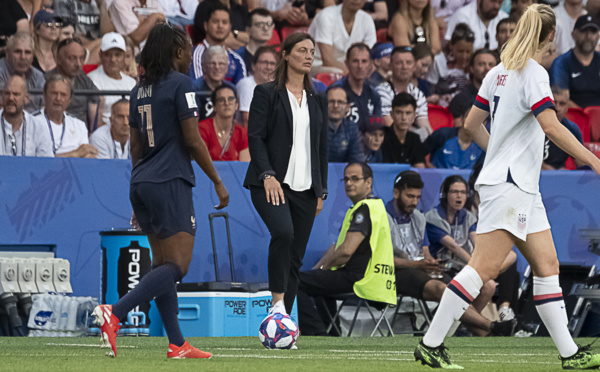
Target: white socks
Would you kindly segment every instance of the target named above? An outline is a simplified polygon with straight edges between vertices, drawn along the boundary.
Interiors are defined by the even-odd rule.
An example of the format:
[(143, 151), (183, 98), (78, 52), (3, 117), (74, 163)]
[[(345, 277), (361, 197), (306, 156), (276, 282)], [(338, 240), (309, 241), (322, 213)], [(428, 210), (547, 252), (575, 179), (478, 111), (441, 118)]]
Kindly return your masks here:
[(273, 313), (279, 313), (287, 315), (287, 313), (285, 307), (284, 302), (280, 300), (281, 301), (279, 301), (273, 305)]
[(472, 302), (479, 294), (483, 283), (481, 278), (473, 268), (467, 265), (454, 278), (448, 285), (442, 297), (439, 307), (429, 328), (423, 339), (423, 343), (427, 346), (434, 347), (441, 345), (449, 330), (457, 320), (461, 318), (464, 313)]
[(562, 357), (568, 357), (573, 355), (577, 352), (578, 348), (568, 330), (568, 319), (562, 294), (562, 290), (559, 284), (559, 278), (557, 274), (549, 277), (533, 277), (533, 288), (534, 302), (539, 315), (549, 332)]

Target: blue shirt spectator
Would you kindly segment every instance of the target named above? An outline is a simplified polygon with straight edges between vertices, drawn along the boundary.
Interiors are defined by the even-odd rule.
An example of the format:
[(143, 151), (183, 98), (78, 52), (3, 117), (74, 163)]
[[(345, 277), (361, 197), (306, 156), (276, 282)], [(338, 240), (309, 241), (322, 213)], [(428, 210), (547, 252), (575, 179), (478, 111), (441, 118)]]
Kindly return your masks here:
[(364, 155), (361, 148), (361, 142), (359, 134), (358, 126), (347, 118), (343, 118), (337, 126), (330, 121), (329, 123), (328, 140), (328, 146), (329, 150), (328, 161), (330, 162), (349, 163), (360, 162), (364, 161)]
[[(600, 106), (600, 54), (594, 50), (598, 43), (599, 37), (600, 23), (595, 17), (588, 15), (582, 15), (577, 20), (572, 34), (575, 41), (575, 47), (566, 53), (555, 59), (550, 69), (550, 80), (551, 86), (557, 86), (563, 89), (569, 89), (570, 93), (570, 100), (580, 107), (596, 106)], [(588, 62), (582, 63), (581, 58)]]
[(461, 128), (439, 128), (430, 135), (425, 142), (426, 150), (430, 155), (430, 162), (435, 168), (454, 169), (472, 169), (482, 152), (481, 148), (471, 140), (469, 139), (470, 144), (464, 149), (460, 136)]

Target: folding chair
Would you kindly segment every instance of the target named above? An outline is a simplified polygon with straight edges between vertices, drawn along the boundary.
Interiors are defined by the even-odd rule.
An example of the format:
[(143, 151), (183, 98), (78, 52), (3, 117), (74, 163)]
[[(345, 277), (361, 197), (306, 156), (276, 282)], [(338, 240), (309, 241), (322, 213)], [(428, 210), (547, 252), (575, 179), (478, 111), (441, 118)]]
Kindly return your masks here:
[(401, 304), (404, 297), (413, 299), (413, 304), (415, 299), (425, 319), (425, 323), (419, 328), (417, 328), (415, 322), (411, 322), (413, 327), (411, 334), (424, 334), (426, 329), (431, 325), (432, 314), (425, 301), (424, 300), (402, 295), (398, 295), (396, 308), (393, 316), (391, 324), (390, 332), (393, 336), (393, 332), (392, 330), (397, 320), (397, 317), (400, 312)]
[[(372, 302), (358, 297), (353, 293), (344, 293), (346, 294), (332, 295), (326, 297), (342, 302), (333, 317), (322, 297), (321, 300), (330, 321), (327, 331), (329, 333), (333, 327), (341, 336), (342, 334), (341, 330), (336, 322), (340, 316), (342, 310), (345, 306), (355, 304), (356, 308), (347, 336), (350, 337), (354, 329), (360, 309), (365, 306), (368, 311), (371, 318), (375, 325), (370, 335), (371, 338), (378, 331), (382, 337), (386, 337), (380, 327), (381, 323), (384, 322), (389, 332), (388, 335), (393, 337), (393, 332), (390, 324), (386, 316), (389, 306), (387, 303), (383, 308), (379, 309), (375, 304), (383, 305), (385, 304)], [(381, 315), (377, 318), (372, 310), (372, 308), (381, 311)]]

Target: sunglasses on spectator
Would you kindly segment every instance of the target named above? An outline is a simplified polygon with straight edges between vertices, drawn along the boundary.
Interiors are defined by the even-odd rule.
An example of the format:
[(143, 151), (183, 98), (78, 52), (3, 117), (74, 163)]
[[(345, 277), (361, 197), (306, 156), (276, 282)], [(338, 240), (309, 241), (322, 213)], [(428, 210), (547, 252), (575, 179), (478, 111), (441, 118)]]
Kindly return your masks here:
[(44, 25), (49, 28), (60, 28), (64, 25), (63, 24), (62, 22), (49, 22), (45, 23), (41, 23)]
[[(461, 40), (465, 40), (468, 42), (474, 42), (475, 38), (475, 37), (474, 33), (470, 30), (459, 29), (455, 29), (453, 33), (452, 34), (451, 42), (455, 43), (456, 42)], [(489, 39), (489, 35), (486, 30), (486, 39)], [(489, 47), (489, 42), (488, 45)]]
[(273, 27), (274, 23), (271, 21), (267, 22), (255, 22), (254, 25), (255, 27), (262, 28), (269, 28)]
[(415, 32), (417, 36), (416, 42), (419, 43), (425, 43), (426, 41), (425, 35), (423, 27), (419, 26), (417, 28), (416, 26)]
[(489, 39), (490, 37), (488, 32), (486, 29), (484, 36), (486, 41), (484, 47), (485, 49), (489, 49), (490, 44)]

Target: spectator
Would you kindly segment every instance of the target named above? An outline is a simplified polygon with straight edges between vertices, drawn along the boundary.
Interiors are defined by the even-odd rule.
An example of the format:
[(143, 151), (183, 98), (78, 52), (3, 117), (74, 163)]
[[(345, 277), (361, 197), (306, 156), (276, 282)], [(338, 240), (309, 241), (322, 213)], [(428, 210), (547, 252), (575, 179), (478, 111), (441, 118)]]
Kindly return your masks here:
[(584, 8), (584, 0), (565, 0), (560, 2), (554, 9), (556, 20), (555, 36), (554, 41), (557, 51), (560, 55), (565, 53), (572, 49), (575, 45), (575, 42), (572, 35), (575, 23), (580, 16), (587, 14), (587, 12)]
[[(85, 50), (79, 38), (62, 40), (57, 47), (57, 65), (55, 69), (46, 73), (46, 77), (52, 74), (57, 73), (69, 79), (71, 89), (78, 90), (99, 91), (89, 77), (84, 73), (83, 68), (85, 57)], [(70, 99), (70, 104), (67, 109), (69, 113), (86, 124), (89, 131), (104, 124), (102, 116), (100, 112), (100, 106), (101, 101), (99, 96), (89, 95), (72, 95)]]
[(393, 47), (393, 43), (376, 43), (371, 51), (371, 59), (375, 69), (372, 73), (369, 79), (370, 84), (375, 87), (389, 78), (390, 72), (390, 57)]
[[(434, 258), (454, 260), (450, 266), (458, 266), (465, 265), (470, 259), (473, 250), (477, 221), (477, 217), (464, 208), (468, 192), (468, 184), (461, 176), (453, 175), (446, 178), (440, 187), (440, 203), (426, 214), (427, 225), (426, 230), (430, 243), (429, 252)], [(516, 259), (516, 254), (512, 251), (505, 260), (500, 271), (505, 271)], [(487, 283), (491, 288), (492, 295), (496, 284), (491, 285)], [(482, 310), (474, 303), (475, 308), (479, 311)], [(486, 306), (487, 301), (481, 305)]]
[(34, 56), (32, 66), (43, 72), (44, 72), (54, 69), (56, 66), (53, 50), (54, 43), (58, 40), (59, 30), (62, 25), (62, 20), (54, 14), (52, 10), (48, 10), (42, 9), (36, 13), (33, 19), (34, 28), (33, 32), (34, 48)]
[(186, 29), (186, 26), (193, 25), (195, 13), (199, 4), (198, 0), (159, 0), (159, 1), (164, 12), (165, 17), (169, 23), (182, 29)]
[(400, 163), (409, 164), (413, 167), (421, 168), (425, 168), (425, 151), (418, 134), (408, 131), (415, 121), (417, 104), (414, 98), (409, 93), (401, 92), (395, 96), (392, 105), (392, 110), (390, 114), (393, 120), (392, 126), (384, 128), (385, 136), (382, 146), (383, 163)]
[(386, 0), (367, 0), (364, 6), (363, 5), (363, 10), (367, 12), (372, 18), (374, 22), (378, 25), (387, 26), (388, 16), (388, 10)]
[(368, 123), (363, 122), (364, 126), (360, 128), (361, 134), (361, 139), (365, 162), (370, 163), (381, 163), (383, 160), (381, 147), (385, 138), (384, 130), (385, 124), (382, 117), (372, 117)]
[(503, 46), (507, 42), (514, 31), (515, 30), (517, 21), (515, 19), (508, 17), (510, 18), (504, 18), (497, 23), (496, 29), (496, 33), (497, 49), (494, 50), (499, 59)]
[(2, 2), (2, 12), (0, 12), (0, 58), (3, 57), (5, 47), (9, 36), (10, 36), (18, 32), (29, 32), (29, 21), (27, 15), (17, 0), (6, 0)]
[(441, 45), (439, 27), (434, 17), (433, 11), (430, 0), (425, 1), (421, 0), (407, 0), (401, 2), (399, 11), (395, 14), (390, 23), (389, 32), (395, 45), (411, 45), (415, 47), (418, 45), (425, 45), (432, 50), (433, 54), (438, 54), (441, 50)]
[(474, 102), (475, 98), (478, 93), (484, 78), (488, 72), (500, 62), (499, 56), (494, 52), (488, 49), (481, 48), (474, 52), (470, 59), (469, 68), (470, 83), (460, 92), (466, 94), (472, 97), (471, 102)]
[(56, 157), (66, 157), (95, 158), (98, 153), (97, 149), (93, 146), (89, 144), (88, 135), (88, 131), (84, 122), (69, 114), (66, 111), (69, 106), (73, 93), (69, 79), (59, 74), (53, 73), (48, 76), (43, 90), (46, 106), (40, 111), (34, 114), (34, 119), (43, 125), (47, 125), (49, 132), (52, 145), (52, 149)]
[(328, 162), (347, 163), (354, 163), (364, 161), (364, 155), (361, 148), (361, 141), (359, 135), (358, 125), (345, 116), (348, 110), (348, 100), (346, 92), (341, 86), (332, 86), (327, 90), (328, 102), (329, 132), (328, 130), (328, 149), (329, 153)]
[(237, 96), (234, 89), (228, 85), (221, 85), (214, 90), (211, 96), (211, 101), (214, 102), (214, 116), (200, 122), (199, 127), (200, 134), (206, 145), (213, 161), (237, 161), (250, 162), (250, 157), (247, 130), (234, 122), (234, 117), (238, 108)]
[[(206, 32), (206, 37), (203, 42), (194, 47), (191, 67), (189, 73), (192, 79), (197, 79), (203, 76), (202, 57), (205, 50), (212, 46), (221, 46), (225, 47), (225, 42), (231, 30), (230, 18), (228, 9), (222, 4), (217, 2), (210, 8), (204, 25)], [(247, 75), (245, 64), (240, 56), (233, 50), (227, 48), (228, 58), (228, 66), (226, 72), (226, 79), (234, 84), (238, 82)]]
[(450, 41), (455, 28), (460, 23), (465, 23), (470, 27), (474, 34), (474, 39), (473, 48), (476, 49), (484, 48), (489, 49), (496, 49), (498, 46), (495, 36), (497, 24), (502, 19), (508, 17), (508, 14), (500, 10), (503, 0), (475, 0), (461, 8), (451, 17), (445, 35), (445, 40)]
[(63, 21), (74, 27), (74, 34), (68, 38), (73, 38), (77, 35), (82, 41), (82, 45), (87, 51), (85, 63), (94, 64), (98, 64), (98, 51), (100, 47), (100, 37), (107, 32), (114, 31), (114, 27), (107, 9), (116, 0), (53, 0), (53, 9), (56, 15), (60, 17)]
[(229, 58), (228, 51), (222, 46), (215, 45), (208, 48), (202, 55), (202, 65), (204, 72), (203, 76), (197, 79), (192, 82), (193, 86), (196, 91), (196, 101), (199, 106), (199, 120), (201, 121), (207, 118), (213, 114), (214, 105), (210, 98), (215, 89), (221, 85), (227, 85), (235, 89), (232, 83), (225, 79)]
[(313, 297), (323, 297), (327, 308), (335, 310), (336, 301), (326, 296), (353, 292), (361, 298), (382, 303), (396, 304), (396, 292), (391, 283), (395, 282), (393, 270), (393, 251), (386, 211), (382, 200), (373, 196), (373, 171), (366, 163), (352, 163), (345, 166), (343, 179), (346, 196), (352, 201), (352, 206), (346, 215), (336, 244), (331, 246), (311, 271), (300, 272), (299, 279), (298, 299), (299, 322), (301, 332), (306, 335), (326, 335), (327, 316), (317, 310)]
[(365, 44), (370, 48), (376, 43), (376, 29), (372, 18), (361, 9), (365, 1), (344, 0), (339, 5), (327, 7), (317, 14), (310, 26), (308, 31), (317, 43), (313, 68), (313, 74), (323, 71), (330, 72), (348, 72), (344, 59), (347, 51), (351, 45), (361, 42)]
[[(126, 45), (123, 36), (115, 32), (111, 32), (104, 35), (101, 42), (100, 57), (101, 65), (96, 69), (90, 72), (88, 76), (97, 88), (101, 90), (112, 90), (131, 91), (135, 85), (136, 81), (122, 72), (125, 61)], [(112, 114), (112, 105), (120, 100), (118, 96), (104, 96), (104, 108), (102, 112), (103, 123), (110, 123), (110, 118)]]
[(427, 154), (430, 154), (430, 167), (449, 169), (472, 169), (483, 152), (473, 140), (464, 128), (464, 122), (473, 104), (474, 96), (462, 93), (456, 95), (452, 100), (448, 108), (454, 119), (454, 128), (443, 127), (436, 130), (428, 137), (424, 144)]
[(124, 37), (125, 42), (126, 46), (126, 50), (124, 59), (124, 63), (123, 67), (121, 71), (132, 78), (137, 79), (138, 75), (138, 69), (137, 64), (135, 58), (135, 45), (132, 40), (128, 37)]
[(558, 57), (552, 64), (550, 72), (550, 80), (551, 86), (557, 86), (563, 89), (569, 89), (570, 93), (570, 101), (569, 106), (579, 107), (600, 106), (600, 52), (594, 52), (599, 40), (600, 21), (594, 17), (589, 15), (585, 15), (578, 18), (575, 24), (574, 29), (572, 34), (575, 41), (575, 47), (568, 52)]
[[(146, 40), (153, 26), (158, 22), (165, 22), (164, 10), (158, 1), (152, 1), (152, 8), (145, 8), (149, 4), (144, 0), (107, 0), (107, 9), (115, 29), (119, 34), (129, 36), (138, 47)], [(145, 9), (141, 9), (143, 1)]]
[[(42, 73), (32, 66), (33, 58), (33, 49), (34, 47), (33, 40), (29, 34), (25, 32), (20, 32), (8, 38), (6, 48), (6, 58), (0, 60), (0, 86), (3, 86), (10, 76), (16, 75), (20, 76), (26, 81), (28, 90), (39, 90), (43, 88), (44, 84), (44, 77)], [(43, 106), (43, 98), (39, 96), (35, 96), (26, 104), (25, 109), (31, 112), (38, 110)]]
[(273, 20), (269, 12), (263, 8), (257, 8), (252, 11), (249, 16), (250, 20), (250, 24), (246, 28), (249, 38), (248, 44), (236, 50), (236, 51), (243, 59), (248, 72), (253, 71), (253, 57), (259, 47), (263, 46), (267, 46), (267, 42), (273, 37), (274, 24)]
[[(396, 282), (396, 289), (398, 294), (428, 301), (440, 302), (446, 286), (445, 282), (449, 282), (451, 277), (439, 275), (443, 268), (439, 261), (431, 256), (428, 252), (429, 243), (426, 232), (426, 219), (424, 214), (417, 209), (417, 205), (421, 198), (424, 185), (419, 174), (410, 170), (399, 173), (394, 182), (393, 197), (386, 205), (386, 209), (389, 221), (394, 252), (394, 258)], [(470, 306), (460, 320), (479, 335), (511, 335), (516, 321), (502, 323), (490, 321), (477, 312), (474, 307)], [(489, 295), (485, 292), (483, 296)]]
[(248, 22), (249, 18), (247, 9), (235, 0), (203, 0), (198, 5), (194, 17), (194, 32), (196, 40), (204, 40), (206, 37), (206, 27), (205, 23), (210, 19), (212, 12), (215, 7), (228, 11), (230, 22), (230, 29), (224, 43), (228, 48), (237, 49), (249, 42), (249, 37), (247, 33)]
[(90, 144), (96, 148), (98, 152), (97, 158), (102, 159), (131, 159), (129, 137), (130, 133), (129, 120), (129, 99), (122, 98), (112, 104), (110, 109), (111, 113), (108, 121), (111, 125), (105, 125), (95, 130), (90, 137)]
[(469, 84), (468, 73), (469, 63), (473, 50), (474, 35), (468, 25), (461, 23), (456, 26), (452, 34), (447, 53), (440, 53), (435, 57), (433, 68), (428, 76), (428, 80), (433, 86), (434, 93), (440, 97), (439, 104), (446, 107), (454, 95)]
[(255, 87), (258, 85), (273, 81), (275, 68), (279, 60), (279, 56), (274, 47), (263, 46), (258, 48), (254, 54), (253, 58), (255, 61), (252, 65), (253, 74), (240, 80), (236, 86), (237, 91), (240, 99), (240, 105), (239, 110), (241, 113), (244, 126), (247, 129), (248, 115)]
[[(568, 109), (569, 95), (569, 90), (554, 86), (552, 88), (558, 120), (575, 136), (580, 143), (583, 143), (583, 137), (580, 129), (575, 123), (566, 118), (566, 114)], [(569, 157), (570, 156), (557, 146), (554, 142), (550, 141), (548, 137), (545, 137), (544, 154), (542, 166), (542, 170), (556, 170), (565, 168), (565, 164)], [(575, 159), (575, 162), (577, 166), (583, 165)]]
[(75, 29), (73, 24), (72, 24), (67, 20), (62, 19), (62, 27), (60, 27), (59, 32), (59, 36), (57, 40), (58, 43), (66, 39), (70, 39), (74, 37), (75, 35)]
[(412, 83), (418, 87), (423, 93), (426, 97), (430, 97), (432, 95), (432, 91), (431, 84), (426, 80), (432, 68), (434, 60), (434, 55), (428, 47), (424, 45), (421, 45), (414, 48), (412, 52), (415, 60), (415, 71), (414, 71)]
[(390, 79), (376, 87), (376, 91), (381, 95), (382, 113), (387, 127), (390, 126), (393, 120), (390, 115), (392, 108), (392, 102), (396, 94), (403, 92), (409, 93), (417, 101), (417, 116), (415, 121), (415, 125), (411, 130), (419, 133), (422, 141), (432, 132), (428, 119), (427, 101), (423, 92), (411, 82), (413, 78), (415, 69), (415, 60), (411, 50), (414, 48), (407, 46), (397, 46), (392, 50), (391, 59), (391, 67), (392, 73)]
[[(298, 1), (294, 2), (293, 0), (257, 0), (251, 1), (249, 0), (248, 3), (253, 3), (253, 7), (251, 9), (258, 7), (262, 7), (268, 10), (280, 29), (286, 26), (292, 26), (297, 27), (309, 25), (309, 20), (315, 16), (316, 10), (312, 1)], [(310, 11), (312, 14), (308, 15)], [(306, 9), (312, 7), (312, 9)]]
[[(523, 14), (528, 6), (532, 5), (533, 3), (537, 3), (537, 0), (511, 0), (511, 6), (509, 14), (509, 17), (514, 19), (516, 20), (520, 19)], [(558, 18), (556, 24), (558, 25)]]
[(53, 157), (54, 155), (52, 150), (50, 136), (47, 128), (44, 124), (33, 119), (32, 115), (23, 109), (29, 99), (27, 91), (26, 81), (20, 76), (14, 75), (9, 77), (3, 82), (2, 93), (3, 109), (0, 109), (2, 132), (3, 137), (0, 143), (0, 155), (7, 156), (22, 156)]
[(348, 49), (345, 63), (349, 73), (341, 79), (331, 85), (342, 87), (346, 92), (348, 97), (349, 107), (348, 116), (350, 120), (360, 126), (362, 121), (368, 121), (370, 117), (377, 116), (381, 116), (381, 99), (379, 95), (369, 83), (368, 79), (371, 68), (370, 53), (369, 47), (363, 43), (355, 43)]

